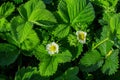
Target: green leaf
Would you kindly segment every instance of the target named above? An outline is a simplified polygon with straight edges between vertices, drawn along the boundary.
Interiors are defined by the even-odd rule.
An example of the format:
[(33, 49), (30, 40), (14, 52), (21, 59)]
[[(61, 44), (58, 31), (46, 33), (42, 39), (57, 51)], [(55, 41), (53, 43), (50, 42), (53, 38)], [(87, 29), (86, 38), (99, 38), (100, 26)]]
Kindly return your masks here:
[(15, 40), (19, 42), (20, 43), (22, 43), (26, 38), (29, 34), (32, 29), (32, 24), (29, 22), (25, 22), (19, 15), (18, 17), (14, 17), (11, 22), (12, 33), (13, 33)]
[(18, 17), (14, 17), (11, 22), (11, 33), (13, 34), (8, 34), (7, 37), (8, 35), (8, 39), (7, 40), (11, 43), (16, 45), (22, 49), (25, 50), (30, 50), (34, 48), (39, 42), (39, 39), (35, 31), (32, 29), (33, 25), (32, 23), (27, 21), (26, 23), (19, 15)]
[(76, 35), (70, 34), (68, 36), (68, 41), (70, 45), (71, 46), (77, 47), (76, 46), (78, 45), (76, 45), (78, 41), (76, 37)]
[(98, 69), (103, 65), (104, 61), (105, 60), (100, 59), (102, 60), (100, 60), (95, 64), (90, 66), (86, 66), (82, 64), (79, 64), (80, 70), (84, 72), (88, 72), (86, 73), (96, 71)]
[(15, 7), (13, 4), (14, 3), (6, 2), (8, 3), (3, 3), (0, 7), (0, 19), (1, 17), (5, 17), (5, 18), (9, 16), (9, 14), (10, 16), (13, 11), (14, 11)]
[(109, 26), (104, 26), (102, 30), (100, 40), (102, 40), (110, 37), (110, 31)]
[[(75, 48), (76, 52), (75, 50), (72, 55), (73, 57), (72, 61), (73, 60), (74, 60), (80, 56), (82, 51), (83, 51), (83, 44), (77, 44), (79, 45), (75, 47), (76, 49)], [(75, 52), (77, 53), (74, 53)]]
[(57, 80), (80, 80), (76, 75), (78, 74), (79, 70), (79, 68), (77, 67), (72, 67), (68, 69), (67, 69), (64, 74), (54, 79)]
[(97, 50), (94, 50), (90, 51), (86, 53), (85, 54), (80, 60), (80, 64), (86, 66), (87, 67), (95, 64), (99, 61), (101, 60), (101, 56), (99, 52)]
[(80, 24), (85, 23), (90, 23), (92, 20), (93, 22), (93, 20), (95, 16), (93, 7), (91, 3), (87, 3), (87, 1), (85, 0), (66, 0), (67, 8), (68, 8), (68, 12), (70, 19), (70, 23), (74, 24), (77, 23), (82, 23)]
[(98, 47), (100, 51), (102, 56), (105, 56), (111, 49), (113, 45), (113, 43), (109, 40), (105, 42)]
[(23, 5), (21, 5), (18, 9), (18, 10), (20, 14), (24, 19), (33, 23), (41, 26), (44, 25), (41, 21), (47, 21), (52, 22), (56, 22), (56, 20), (53, 14), (49, 11), (45, 9), (45, 5), (42, 0), (31, 0), (29, 1)]
[(120, 26), (120, 22), (119, 24), (120, 20), (120, 14), (115, 14), (115, 15), (111, 17), (110, 22), (110, 27), (112, 32), (114, 32), (116, 30), (119, 35), (120, 33), (120, 28), (119, 30)]
[(3, 43), (1, 43), (0, 46), (0, 65), (3, 66), (7, 65), (7, 66), (13, 63), (14, 63), (17, 58), (19, 54), (19, 53), (16, 47), (12, 45)]
[(0, 32), (3, 32), (10, 31), (10, 24), (5, 18), (1, 18), (0, 21)]
[(44, 61), (45, 58), (46, 60), (46, 57), (50, 57), (48, 53), (43, 45), (38, 45), (33, 52), (33, 56), (34, 54), (36, 58), (40, 61)]
[(56, 72), (58, 64), (57, 59), (56, 61), (56, 56), (50, 56), (43, 45), (39, 45), (35, 50), (33, 53), (38, 60), (40, 60), (39, 67), (39, 71), (42, 76), (48, 76), (52, 75)]
[(119, 0), (90, 0), (92, 1), (99, 5), (100, 6), (105, 7), (103, 8), (114, 7), (115, 8)]
[(56, 60), (60, 63), (70, 62), (72, 57), (71, 53), (67, 50), (65, 51), (63, 51), (63, 52), (59, 54), (59, 52), (56, 56)]
[(89, 2), (88, 4), (86, 0), (61, 0), (58, 6), (58, 13), (65, 23), (70, 23), (73, 27), (75, 23), (76, 24), (79, 23), (83, 24), (87, 24), (93, 21), (93, 20), (95, 16), (94, 10), (92, 4)]
[(67, 10), (67, 6), (65, 0), (61, 0), (58, 5), (58, 13), (63, 20), (64, 22), (69, 23), (70, 22)]
[(69, 34), (70, 26), (68, 26), (64, 24), (60, 24), (60, 26), (59, 24), (53, 32), (54, 36), (58, 37), (59, 38), (63, 38), (67, 36)]
[(117, 70), (119, 66), (119, 60), (118, 56), (119, 50), (112, 50), (112, 52), (110, 52), (107, 56), (106, 61), (105, 59), (105, 63), (102, 68), (102, 72), (106, 74), (110, 75), (114, 74)]
[(16, 74), (15, 76), (15, 80), (49, 80), (46, 78), (42, 77), (39, 75), (36, 67), (26, 67), (28, 68), (22, 67), (24, 68), (19, 69)]
[(50, 57), (45, 57), (44, 61), (41, 61), (39, 65), (39, 70), (41, 75), (44, 76), (48, 76), (52, 75), (57, 71), (58, 63), (55, 56), (48, 56)]
[(40, 41), (38, 35), (37, 37), (37, 33), (33, 30), (32, 29), (26, 38), (21, 44), (21, 46), (20, 44), (21, 49), (26, 50), (30, 50), (36, 47)]

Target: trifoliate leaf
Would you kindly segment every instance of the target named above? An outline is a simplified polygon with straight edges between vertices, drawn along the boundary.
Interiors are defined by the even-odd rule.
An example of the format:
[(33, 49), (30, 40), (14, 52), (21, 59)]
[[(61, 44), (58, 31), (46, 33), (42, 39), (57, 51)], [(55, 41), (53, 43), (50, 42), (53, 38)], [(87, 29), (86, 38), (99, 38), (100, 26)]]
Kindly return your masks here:
[(10, 24), (5, 18), (1, 18), (0, 21), (0, 32), (3, 32), (10, 31)]
[(59, 27), (55, 27), (57, 28), (53, 31), (53, 35), (59, 38), (63, 38), (67, 36), (69, 34), (70, 26), (68, 26), (64, 24), (60, 24), (60, 25), (57, 26)]
[(15, 7), (13, 4), (14, 3), (6, 2), (8, 3), (3, 3), (0, 7), (0, 19), (1, 17), (5, 17), (5, 18), (9, 16), (9, 14), (10, 16), (13, 11), (14, 11)]
[(14, 17), (11, 22), (12, 33), (16, 41), (18, 41), (18, 43), (22, 43), (26, 38), (29, 34), (32, 29), (32, 24), (29, 22), (25, 22), (19, 15), (18, 17)]
[(65, 74), (63, 74), (59, 77), (55, 78), (55, 80), (80, 80), (76, 75), (78, 74), (79, 70), (79, 68), (77, 67), (72, 67), (68, 69), (63, 73)]
[(101, 60), (101, 56), (99, 52), (96, 50), (92, 50), (94, 51), (90, 51), (86, 53), (85, 54), (80, 60), (80, 64), (88, 67), (89, 66), (96, 64), (97, 62)]
[(119, 51), (120, 50), (110, 50), (110, 51), (106, 56), (105, 64), (103, 65), (102, 70), (103, 73), (110, 75), (114, 74), (117, 70), (119, 66), (118, 67), (119, 63), (118, 65), (119, 61), (118, 55)]
[(19, 52), (15, 46), (8, 44), (3, 43), (3, 45), (1, 42), (0, 47), (0, 65), (2, 66), (9, 65), (14, 62), (15, 62), (15, 61), (17, 58), (19, 54)]
[(35, 31), (32, 29), (33, 25), (32, 23), (27, 21), (26, 23), (20, 16), (13, 18), (11, 24), (11, 35), (8, 35), (8, 38), (10, 39), (8, 39), (10, 43), (17, 45), (19, 47), (24, 50), (30, 50), (34, 48), (39, 42), (39, 39)]

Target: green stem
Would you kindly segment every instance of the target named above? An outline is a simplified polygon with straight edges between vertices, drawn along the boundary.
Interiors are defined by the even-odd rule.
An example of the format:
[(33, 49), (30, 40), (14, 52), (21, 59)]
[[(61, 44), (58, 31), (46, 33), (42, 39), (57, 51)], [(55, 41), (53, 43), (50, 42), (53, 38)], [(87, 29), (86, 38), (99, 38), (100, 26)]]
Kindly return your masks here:
[(108, 38), (107, 38), (103, 40), (94, 46), (92, 49), (93, 50), (106, 41), (110, 39)]

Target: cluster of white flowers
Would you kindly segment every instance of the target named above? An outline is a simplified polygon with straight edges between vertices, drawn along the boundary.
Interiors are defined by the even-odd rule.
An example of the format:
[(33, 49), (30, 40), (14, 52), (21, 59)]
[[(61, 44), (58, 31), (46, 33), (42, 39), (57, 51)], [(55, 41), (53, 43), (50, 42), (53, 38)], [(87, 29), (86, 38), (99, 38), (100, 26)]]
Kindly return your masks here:
[[(51, 43), (46, 45), (46, 49), (50, 55), (52, 55), (59, 52), (59, 45), (54, 42)], [(76, 33), (78, 41), (83, 44), (86, 43), (86, 37), (87, 33), (83, 31), (77, 31)]]
[(81, 43), (84, 43), (82, 44), (86, 43), (86, 39), (87, 33), (83, 31), (77, 31), (76, 33), (78, 41)]

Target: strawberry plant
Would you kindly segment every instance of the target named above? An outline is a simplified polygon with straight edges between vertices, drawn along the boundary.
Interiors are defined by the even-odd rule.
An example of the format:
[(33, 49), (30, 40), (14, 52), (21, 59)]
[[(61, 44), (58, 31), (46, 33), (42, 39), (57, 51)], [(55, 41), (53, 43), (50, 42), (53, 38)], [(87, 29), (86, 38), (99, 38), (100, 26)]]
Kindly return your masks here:
[(120, 50), (120, 10), (119, 12), (120, 0), (12, 0), (6, 1), (8, 0), (2, 0), (0, 4), (0, 62), (0, 80), (99, 80), (103, 79), (108, 80), (119, 80), (120, 67), (119, 63), (120, 59), (119, 60), (120, 54), (119, 56)]

